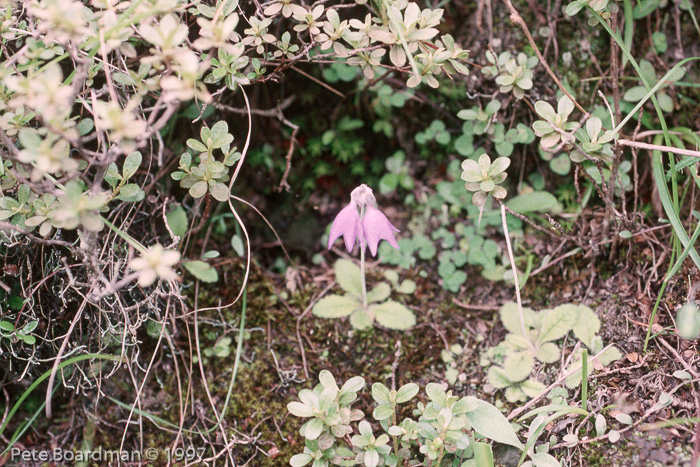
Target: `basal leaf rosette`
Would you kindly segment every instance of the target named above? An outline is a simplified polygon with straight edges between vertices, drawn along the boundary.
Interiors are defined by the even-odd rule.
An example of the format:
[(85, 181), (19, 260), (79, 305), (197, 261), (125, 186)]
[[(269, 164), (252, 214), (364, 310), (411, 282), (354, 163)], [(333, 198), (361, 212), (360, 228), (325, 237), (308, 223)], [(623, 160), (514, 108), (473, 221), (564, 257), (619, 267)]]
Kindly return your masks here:
[(461, 165), (463, 170), (461, 178), (466, 181), (465, 187), (470, 191), (475, 192), (472, 199), (473, 204), (480, 207), (484, 205), (490, 193), (497, 199), (503, 199), (507, 194), (506, 189), (499, 185), (506, 179), (507, 175), (506, 170), (510, 164), (510, 159), (503, 157), (498, 158), (492, 162), (488, 155), (484, 154), (479, 157), (478, 162), (470, 159), (464, 161)]

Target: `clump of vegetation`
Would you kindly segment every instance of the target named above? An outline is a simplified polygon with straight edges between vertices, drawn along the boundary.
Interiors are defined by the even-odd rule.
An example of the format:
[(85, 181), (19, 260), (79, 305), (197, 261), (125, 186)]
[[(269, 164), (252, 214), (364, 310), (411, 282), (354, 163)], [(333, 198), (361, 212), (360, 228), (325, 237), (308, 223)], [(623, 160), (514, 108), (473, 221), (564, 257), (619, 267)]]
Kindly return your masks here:
[(23, 464), (30, 453), (52, 453), (40, 462), (64, 464), (56, 448), (75, 456), (112, 451), (159, 463), (250, 465), (480, 466), (515, 465), (542, 467), (599, 462), (595, 449), (612, 452), (609, 464), (627, 465), (657, 458), (631, 439), (658, 432), (667, 464), (700, 465), (695, 393), (699, 377), (694, 360), (700, 328), (697, 289), (699, 263), (698, 164), (698, 10), (690, 0), (570, 0), (561, 5), (511, 0), (478, 3), (397, 0), (137, 1), (7, 0), (0, 2), (0, 353), (0, 386), (5, 397), (0, 463)]

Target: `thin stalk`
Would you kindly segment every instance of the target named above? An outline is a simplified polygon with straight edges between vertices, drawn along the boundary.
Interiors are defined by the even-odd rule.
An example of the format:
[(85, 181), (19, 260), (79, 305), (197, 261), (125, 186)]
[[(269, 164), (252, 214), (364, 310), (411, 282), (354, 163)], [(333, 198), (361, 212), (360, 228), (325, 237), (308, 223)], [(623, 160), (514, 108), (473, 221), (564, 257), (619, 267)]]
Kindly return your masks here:
[(525, 323), (520, 293), (519, 280), (509, 235), (506, 219), (506, 208), (504, 204), (501, 204), (501, 212), (503, 228), (510, 262), (513, 272), (513, 277), (515, 288), (519, 315), (522, 334), (530, 349), (534, 353), (535, 349), (533, 344), (530, 340)]
[(588, 354), (587, 349), (583, 349), (582, 360), (582, 393), (581, 397), (582, 401), (582, 409), (587, 411), (588, 384)]
[[(399, 447), (398, 436), (392, 435), (393, 446), (394, 452), (398, 460), (397, 465), (400, 466), (402, 465), (402, 457), (399, 452)], [(398, 425), (397, 418), (397, 406), (395, 403), (393, 407), (392, 418), (392, 426)]]

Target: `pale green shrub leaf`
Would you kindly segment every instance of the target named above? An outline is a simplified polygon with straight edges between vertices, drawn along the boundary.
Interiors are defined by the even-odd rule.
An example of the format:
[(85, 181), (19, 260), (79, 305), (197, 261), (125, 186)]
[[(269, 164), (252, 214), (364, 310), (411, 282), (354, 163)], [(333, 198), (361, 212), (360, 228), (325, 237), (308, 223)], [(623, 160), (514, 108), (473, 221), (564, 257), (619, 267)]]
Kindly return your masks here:
[(181, 206), (177, 206), (166, 213), (166, 219), (168, 226), (174, 235), (179, 237), (183, 237), (187, 231), (188, 227), (188, 222), (187, 215), (185, 211)]
[(183, 263), (184, 267), (193, 275), (198, 279), (204, 282), (211, 283), (218, 281), (218, 274), (216, 270), (206, 262), (199, 260), (195, 260), (193, 261), (188, 261)]
[(555, 196), (547, 192), (538, 191), (515, 196), (506, 203), (509, 208), (518, 213), (543, 212), (560, 212), (562, 208)]
[(371, 391), (373, 399), (379, 404), (384, 404), (391, 405), (390, 395), (390, 391), (384, 384), (377, 382), (372, 385)]
[(396, 403), (404, 403), (408, 401), (414, 397), (418, 393), (419, 389), (418, 385), (414, 383), (409, 383), (404, 385), (397, 391), (396, 398)]
[(142, 162), (142, 156), (140, 152), (136, 151), (129, 154), (126, 158), (124, 163), (123, 168), (122, 174), (124, 179), (128, 179), (136, 173)]
[(144, 199), (145, 195), (144, 191), (136, 184), (131, 183), (123, 186), (119, 192), (118, 199), (127, 202), (136, 202), (140, 201)]
[(392, 417), (394, 411), (390, 405), (385, 405), (383, 404), (376, 407), (373, 412), (373, 417), (378, 421), (386, 420)]

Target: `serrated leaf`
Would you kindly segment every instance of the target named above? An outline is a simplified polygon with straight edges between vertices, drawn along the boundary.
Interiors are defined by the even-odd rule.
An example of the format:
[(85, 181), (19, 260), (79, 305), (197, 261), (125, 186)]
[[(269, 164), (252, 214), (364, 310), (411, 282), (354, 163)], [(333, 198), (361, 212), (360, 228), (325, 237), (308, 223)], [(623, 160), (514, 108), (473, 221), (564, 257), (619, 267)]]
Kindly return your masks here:
[[(514, 302), (507, 302), (502, 307), (499, 313), (502, 322), (505, 328), (510, 332), (517, 335), (522, 336), (522, 330), (518, 308), (518, 305)], [(536, 314), (531, 308), (523, 307), (523, 317), (526, 328), (534, 327)]]
[(520, 384), (520, 390), (529, 397), (532, 398), (539, 396), (546, 388), (544, 384), (540, 382), (530, 379), (528, 379)]
[(350, 319), (350, 323), (354, 329), (363, 330), (373, 327), (374, 320), (365, 310), (359, 309), (351, 313)]
[(338, 259), (334, 266), (336, 281), (341, 288), (347, 292), (359, 296), (362, 294), (361, 272), (359, 267), (352, 261), (345, 259)]
[(594, 336), (599, 332), (601, 324), (599, 319), (595, 312), (590, 307), (583, 305), (577, 306), (578, 318), (573, 326), (573, 331), (576, 337), (590, 349), (592, 348)]
[(394, 301), (388, 301), (379, 305), (374, 305), (370, 306), (370, 310), (379, 324), (390, 329), (401, 330), (405, 330), (415, 325), (416, 321), (415, 315), (407, 308), (404, 305)]
[(513, 382), (519, 382), (528, 378), (534, 366), (535, 361), (532, 355), (527, 351), (520, 351), (510, 355), (505, 359), (503, 368), (508, 379)]
[(357, 310), (361, 308), (361, 304), (358, 300), (351, 296), (330, 295), (323, 298), (314, 305), (312, 312), (315, 316), (323, 318), (339, 318), (348, 316)]
[(540, 361), (544, 363), (554, 363), (559, 359), (560, 355), (560, 351), (559, 347), (555, 344), (551, 342), (548, 342), (543, 344), (538, 348), (536, 358)]
[(389, 284), (385, 282), (381, 282), (368, 292), (367, 297), (368, 303), (372, 303), (384, 301), (390, 296), (391, 292), (391, 288)]
[(218, 281), (218, 274), (216, 270), (206, 262), (199, 260), (189, 261), (183, 263), (184, 267), (193, 275), (198, 279), (204, 282), (211, 283)]
[(542, 343), (557, 340), (563, 337), (569, 332), (575, 323), (578, 316), (577, 305), (565, 304), (552, 309), (544, 310), (541, 313), (541, 325), (539, 328), (538, 343)]
[(489, 383), (496, 389), (503, 389), (508, 387), (513, 384), (508, 378), (505, 371), (500, 367), (494, 365), (489, 368), (487, 375)]

